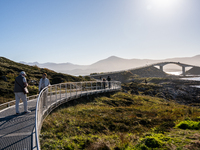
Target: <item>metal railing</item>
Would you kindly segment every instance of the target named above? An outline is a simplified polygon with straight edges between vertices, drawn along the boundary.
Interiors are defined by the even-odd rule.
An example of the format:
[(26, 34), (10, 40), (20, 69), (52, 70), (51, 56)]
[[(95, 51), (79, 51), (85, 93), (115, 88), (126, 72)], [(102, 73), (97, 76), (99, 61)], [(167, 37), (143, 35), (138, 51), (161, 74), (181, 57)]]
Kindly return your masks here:
[[(4, 109), (12, 106), (15, 105), (16, 101), (17, 100), (13, 100), (2, 104), (0, 104), (0, 111)], [(39, 94), (35, 95), (29, 96), (27, 98), (27, 101), (34, 100), (32, 99), (37, 99), (38, 95)], [(22, 102), (21, 100), (20, 102)]]
[(53, 85), (50, 86), (43, 89), (39, 94), (37, 101), (36, 107), (35, 124), (35, 149), (40, 150), (40, 145), (39, 136), (41, 129), (43, 121), (48, 114), (54, 109), (60, 105), (69, 101), (86, 95), (90, 95), (105, 92), (109, 92), (116, 91), (121, 89), (121, 82), (117, 81), (111, 81), (107, 82), (99, 81), (89, 81), (87, 82), (76, 82), (64, 83)]

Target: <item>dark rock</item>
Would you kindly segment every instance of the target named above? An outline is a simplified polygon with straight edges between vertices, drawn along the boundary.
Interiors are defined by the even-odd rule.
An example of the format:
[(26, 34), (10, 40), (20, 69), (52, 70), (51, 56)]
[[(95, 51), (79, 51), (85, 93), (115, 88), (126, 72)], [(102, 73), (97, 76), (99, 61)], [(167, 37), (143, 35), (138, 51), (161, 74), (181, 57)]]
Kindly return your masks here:
[(2, 76), (2, 79), (7, 82), (7, 77), (6, 76)]
[(139, 92), (136, 90), (131, 90), (131, 94), (139, 95)]

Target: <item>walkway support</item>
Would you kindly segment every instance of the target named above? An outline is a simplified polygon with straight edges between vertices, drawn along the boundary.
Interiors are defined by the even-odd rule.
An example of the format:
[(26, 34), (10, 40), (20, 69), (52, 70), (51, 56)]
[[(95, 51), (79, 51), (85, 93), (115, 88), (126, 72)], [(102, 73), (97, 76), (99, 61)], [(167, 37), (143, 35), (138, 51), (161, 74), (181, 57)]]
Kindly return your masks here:
[(163, 71), (163, 67), (164, 66), (160, 65), (160, 70)]
[(87, 95), (96, 94), (104, 92), (108, 92), (117, 91), (121, 89), (121, 82), (117, 81), (109, 81), (112, 87), (108, 88), (109, 83), (107, 81), (106, 83), (107, 85), (105, 89), (103, 86), (102, 81), (89, 81), (87, 82), (75, 82), (58, 84), (50, 86), (45, 88), (40, 92), (38, 97), (37, 100), (35, 116), (35, 137), (33, 145), (37, 145), (32, 149), (36, 150), (40, 150), (40, 145), (39, 136), (43, 122), (43, 121), (48, 114), (54, 109), (60, 105), (74, 99)]
[(182, 66), (182, 73), (184, 77), (186, 75), (185, 70), (185, 66)]

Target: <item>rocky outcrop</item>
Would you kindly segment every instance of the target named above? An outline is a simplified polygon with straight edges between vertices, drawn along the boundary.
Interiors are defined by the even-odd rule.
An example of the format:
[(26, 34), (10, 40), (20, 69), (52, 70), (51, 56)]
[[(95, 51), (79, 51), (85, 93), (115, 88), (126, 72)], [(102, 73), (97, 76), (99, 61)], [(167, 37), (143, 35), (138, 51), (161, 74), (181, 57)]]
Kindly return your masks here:
[(132, 93), (130, 94), (134, 94), (138, 95), (138, 93), (145, 95), (149, 95), (150, 96), (163, 98), (167, 100), (173, 100), (177, 102), (182, 104), (193, 105), (199, 105), (200, 107), (200, 89), (198, 88), (192, 87), (189, 85), (185, 84), (184, 86), (184, 81), (182, 81), (183, 84), (176, 84), (156, 85), (152, 85), (137, 83), (133, 83), (125, 84), (122, 86), (122, 90), (128, 92)]

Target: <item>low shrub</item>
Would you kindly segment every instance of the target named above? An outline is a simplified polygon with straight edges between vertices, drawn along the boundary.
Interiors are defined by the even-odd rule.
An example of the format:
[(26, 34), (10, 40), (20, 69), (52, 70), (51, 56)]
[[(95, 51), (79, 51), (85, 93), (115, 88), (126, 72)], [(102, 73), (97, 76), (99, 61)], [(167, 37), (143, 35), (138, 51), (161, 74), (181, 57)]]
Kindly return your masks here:
[(171, 138), (169, 137), (167, 137), (162, 134), (151, 134), (153, 135), (149, 135), (141, 139), (140, 138), (141, 142), (140, 143), (136, 145), (136, 149), (146, 150), (154, 148), (165, 148), (165, 145), (168, 145), (166, 144), (171, 142)]
[(185, 121), (181, 121), (179, 124), (178, 123), (176, 127), (181, 129), (185, 129), (198, 130), (200, 129), (200, 122), (188, 120), (183, 120)]

